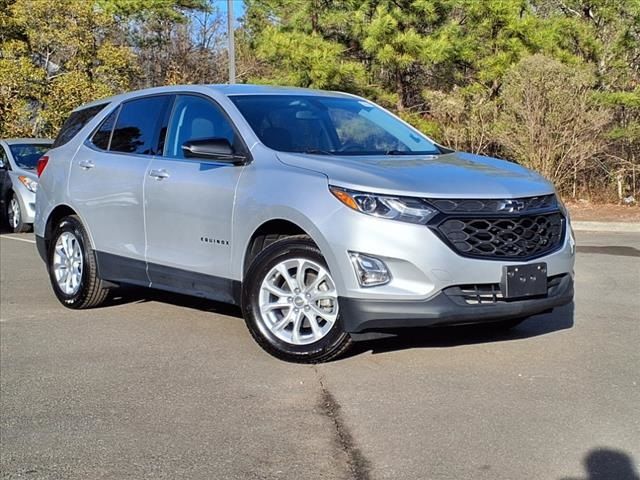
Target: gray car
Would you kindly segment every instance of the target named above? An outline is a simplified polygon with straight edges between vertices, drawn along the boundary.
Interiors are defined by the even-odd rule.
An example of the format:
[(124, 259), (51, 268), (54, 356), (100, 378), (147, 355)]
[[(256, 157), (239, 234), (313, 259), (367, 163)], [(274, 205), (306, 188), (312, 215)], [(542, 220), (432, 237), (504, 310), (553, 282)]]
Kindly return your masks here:
[(325, 361), (342, 354), (361, 333), (448, 324), (486, 323), (490, 327), (510, 328), (528, 318), (572, 301), (575, 244), (568, 215), (552, 185), (541, 176), (514, 163), (445, 149), (389, 112), (365, 99), (344, 93), (247, 85), (205, 85), (156, 88), (129, 93), (82, 106), (72, 113), (39, 168), (42, 173), (37, 195), (35, 231), (38, 249), (48, 268), (53, 290), (62, 304), (73, 309), (96, 307), (104, 301), (110, 289), (123, 284), (141, 285), (240, 305), (250, 333), (266, 351), (284, 360), (303, 362)]
[(30, 230), (34, 221), (35, 213), (35, 194), (38, 184), (36, 170), (37, 160), (52, 146), (52, 141), (45, 139), (23, 138), (15, 138), (13, 139), (0, 139), (0, 218), (4, 219), (13, 232), (24, 232)]

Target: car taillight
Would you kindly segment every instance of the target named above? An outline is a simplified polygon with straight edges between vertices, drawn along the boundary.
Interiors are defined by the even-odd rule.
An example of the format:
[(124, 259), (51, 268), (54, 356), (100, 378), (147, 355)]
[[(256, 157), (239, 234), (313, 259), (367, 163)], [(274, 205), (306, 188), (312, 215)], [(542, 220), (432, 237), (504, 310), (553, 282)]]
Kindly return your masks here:
[(39, 178), (46, 167), (49, 159), (49, 157), (45, 155), (45, 156), (40, 157), (37, 162), (36, 171), (37, 171), (37, 175)]

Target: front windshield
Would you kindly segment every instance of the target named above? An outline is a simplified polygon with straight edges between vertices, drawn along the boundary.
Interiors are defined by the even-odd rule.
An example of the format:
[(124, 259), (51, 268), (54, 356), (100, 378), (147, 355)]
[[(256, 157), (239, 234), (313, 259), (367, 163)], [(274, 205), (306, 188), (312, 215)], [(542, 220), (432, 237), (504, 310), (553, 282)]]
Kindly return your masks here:
[(10, 145), (10, 149), (16, 164), (19, 168), (31, 170), (35, 170), (38, 159), (48, 151), (51, 147), (51, 144), (28, 144), (14, 144)]
[(352, 155), (400, 155), (437, 154), (441, 153), (435, 144), (382, 109), (369, 102), (354, 98), (300, 95), (239, 95), (230, 97), (260, 139), (266, 146), (279, 151), (321, 154)]

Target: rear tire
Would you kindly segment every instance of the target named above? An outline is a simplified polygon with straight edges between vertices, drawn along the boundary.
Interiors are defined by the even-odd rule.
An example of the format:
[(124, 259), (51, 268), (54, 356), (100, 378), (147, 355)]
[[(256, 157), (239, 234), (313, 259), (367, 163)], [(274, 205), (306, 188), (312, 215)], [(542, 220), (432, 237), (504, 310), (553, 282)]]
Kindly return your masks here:
[(15, 193), (13, 193), (9, 198), (7, 205), (7, 209), (6, 214), (8, 226), (13, 233), (21, 233), (30, 231), (31, 225), (24, 222), (20, 203)]
[(64, 306), (73, 309), (84, 309), (96, 307), (103, 303), (108, 295), (109, 291), (98, 276), (96, 259), (87, 234), (79, 218), (75, 214), (62, 219), (56, 227), (49, 243), (48, 259), (47, 263), (50, 279), (55, 295)]
[(343, 354), (352, 344), (351, 336), (343, 330), (338, 304), (337, 292), (326, 262), (317, 246), (306, 236), (293, 236), (276, 241), (259, 253), (253, 261), (246, 275), (242, 295), (242, 310), (248, 328), (254, 339), (266, 352), (285, 361), (301, 363), (317, 363), (329, 361)]

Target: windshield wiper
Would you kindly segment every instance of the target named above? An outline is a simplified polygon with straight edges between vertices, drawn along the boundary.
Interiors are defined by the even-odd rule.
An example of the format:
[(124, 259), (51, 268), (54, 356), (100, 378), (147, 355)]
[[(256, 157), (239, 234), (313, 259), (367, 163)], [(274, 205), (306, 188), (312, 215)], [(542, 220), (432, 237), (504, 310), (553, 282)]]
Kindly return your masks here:
[(390, 150), (385, 151), (385, 155), (404, 155), (412, 152), (405, 152), (400, 150), (394, 149)]
[(335, 155), (335, 151), (330, 151), (319, 149), (308, 149), (306, 150), (301, 151), (298, 153), (311, 154), (331, 155)]
[(388, 150), (383, 154), (388, 155), (410, 155), (415, 156), (434, 155), (438, 155), (442, 152), (436, 151), (426, 151), (418, 152), (410, 151), (392, 150)]

